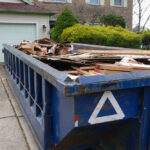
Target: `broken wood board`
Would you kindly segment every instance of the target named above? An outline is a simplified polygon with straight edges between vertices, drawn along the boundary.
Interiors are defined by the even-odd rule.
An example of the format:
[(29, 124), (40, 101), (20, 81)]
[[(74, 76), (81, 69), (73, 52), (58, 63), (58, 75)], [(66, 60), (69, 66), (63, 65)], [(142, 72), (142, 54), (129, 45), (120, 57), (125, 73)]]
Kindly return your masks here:
[(130, 67), (121, 65), (111, 64), (96, 64), (96, 68), (102, 70), (100, 69), (105, 70), (103, 69), (108, 70), (113, 70), (114, 72), (114, 70), (118, 71), (127, 72), (134, 72), (138, 71), (149, 70), (147, 68), (135, 67)]
[(92, 73), (93, 72), (104, 74), (112, 74), (121, 73), (125, 73), (121, 71), (111, 70), (100, 70), (94, 69), (96, 70), (90, 70), (88, 71)]
[(104, 50), (88, 50), (81, 49), (77, 50), (78, 52), (83, 53), (85, 53), (98, 54), (102, 54), (117, 55), (146, 55), (150, 56), (150, 51), (148, 50), (119, 50), (121, 51), (115, 50), (106, 50), (108, 51)]
[(77, 67), (72, 66), (72, 68), (78, 71), (79, 72), (84, 74), (85, 75), (92, 75), (87, 71), (85, 71)]
[[(71, 67), (81, 73), (83, 73), (85, 75), (95, 75), (99, 74), (100, 75), (107, 74), (120, 73), (124, 71), (114, 70), (105, 70), (103, 69), (99, 70), (101, 69), (96, 69), (96, 67), (92, 66), (94, 67), (90, 66), (92, 67), (79, 67), (81, 68), (75, 67)], [(68, 73), (70, 73), (69, 71)]]
[(75, 70), (71, 71), (64, 71), (62, 72), (66, 74), (77, 75), (83, 75), (85, 74), (76, 70), (74, 71)]

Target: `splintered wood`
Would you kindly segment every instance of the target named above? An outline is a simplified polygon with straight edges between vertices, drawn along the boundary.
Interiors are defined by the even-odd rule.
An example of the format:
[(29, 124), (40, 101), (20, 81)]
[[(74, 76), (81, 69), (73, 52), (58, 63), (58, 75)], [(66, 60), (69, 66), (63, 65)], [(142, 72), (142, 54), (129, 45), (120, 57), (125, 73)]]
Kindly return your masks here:
[(58, 43), (55, 42), (48, 38), (43, 38), (45, 39), (41, 39), (34, 42), (32, 42), (25, 40), (20, 43), (20, 45), (14, 47), (21, 51), (27, 54), (31, 55), (40, 56), (44, 56), (48, 54), (57, 55), (61, 55), (66, 54), (71, 48), (72, 50), (72, 48), (69, 41), (68, 42)]
[(31, 55), (35, 58), (66, 74), (74, 80), (75, 80), (80, 76), (102, 75), (132, 72), (143, 71), (150, 70), (150, 51), (148, 50), (134, 50), (124, 49), (124, 50), (120, 48), (120, 51), (118, 48), (111, 50), (106, 49), (103, 46), (104, 50), (94, 50), (78, 49), (74, 49), (73, 44), (72, 46), (71, 42), (57, 43), (47, 38), (43, 38), (45, 39), (38, 40), (34, 42), (24, 41), (19, 45), (20, 46), (15, 47), (27, 54)]

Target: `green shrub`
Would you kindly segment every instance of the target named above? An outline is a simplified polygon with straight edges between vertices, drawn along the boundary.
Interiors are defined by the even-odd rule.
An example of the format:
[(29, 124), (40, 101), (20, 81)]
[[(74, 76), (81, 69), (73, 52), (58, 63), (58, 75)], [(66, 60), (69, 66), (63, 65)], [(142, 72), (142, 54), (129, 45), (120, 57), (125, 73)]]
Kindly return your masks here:
[(68, 28), (66, 27), (70, 27), (80, 22), (78, 22), (78, 21), (73, 14), (70, 9), (66, 8), (65, 8), (62, 13), (58, 16), (56, 23), (56, 25), (52, 31), (50, 31), (51, 37), (53, 40), (58, 41), (60, 40), (60, 36), (63, 31), (63, 29)]
[(150, 31), (144, 31), (142, 34), (142, 42), (143, 48), (149, 49), (150, 47)]
[(106, 26), (117, 26), (118, 25), (123, 27), (124, 29), (126, 27), (126, 23), (124, 18), (121, 16), (114, 15), (112, 14), (107, 14), (109, 15), (104, 15), (100, 16), (100, 24), (102, 24)]
[(102, 26), (94, 26), (82, 25), (78, 24), (64, 30), (61, 36), (61, 40), (63, 41), (70, 40), (73, 42), (79, 43), (92, 44), (102, 45), (113, 46), (131, 48), (139, 48), (141, 44), (141, 40), (140, 35), (125, 29), (121, 27), (117, 27), (107, 26), (108, 27)]

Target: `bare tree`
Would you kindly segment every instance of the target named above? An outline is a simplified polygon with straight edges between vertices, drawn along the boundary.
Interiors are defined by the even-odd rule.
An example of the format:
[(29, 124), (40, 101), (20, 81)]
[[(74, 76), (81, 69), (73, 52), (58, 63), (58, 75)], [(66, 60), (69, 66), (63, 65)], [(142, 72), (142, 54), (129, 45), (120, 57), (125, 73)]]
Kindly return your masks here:
[(88, 22), (92, 23), (96, 23), (99, 22), (100, 15), (104, 14), (101, 12), (104, 12), (102, 7), (101, 9), (98, 7), (97, 7), (89, 5), (85, 5), (85, 3), (77, 3), (77, 4), (72, 6), (72, 8), (71, 8), (74, 13), (75, 15), (76, 13), (76, 17), (79, 19), (80, 23), (84, 24)]
[(145, 6), (146, 3), (145, 0), (134, 0), (134, 13), (138, 18), (138, 24), (136, 25), (137, 27), (137, 32), (140, 32), (144, 30), (147, 24), (150, 20), (150, 14), (149, 10), (150, 8), (150, 4), (148, 4)]

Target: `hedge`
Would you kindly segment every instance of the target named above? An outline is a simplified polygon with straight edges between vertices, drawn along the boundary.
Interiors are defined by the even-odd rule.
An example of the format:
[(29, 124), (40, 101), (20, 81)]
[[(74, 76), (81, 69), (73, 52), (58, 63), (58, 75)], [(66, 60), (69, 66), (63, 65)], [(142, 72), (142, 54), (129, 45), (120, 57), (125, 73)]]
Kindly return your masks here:
[(100, 24), (102, 24), (108, 26), (114, 26), (118, 25), (123, 27), (124, 29), (126, 27), (126, 23), (124, 18), (122, 16), (118, 16), (113, 14), (107, 14), (109, 15), (104, 15), (100, 16)]
[(150, 31), (144, 31), (142, 34), (142, 42), (143, 48), (148, 49), (150, 48)]
[(125, 29), (121, 27), (117, 27), (107, 26), (108, 27), (102, 26), (94, 26), (82, 25), (78, 24), (63, 30), (63, 32), (61, 35), (61, 41), (71, 40), (72, 42), (90, 44), (103, 45), (108, 46), (112, 46), (130, 48), (140, 48), (141, 44), (141, 39), (140, 35)]

